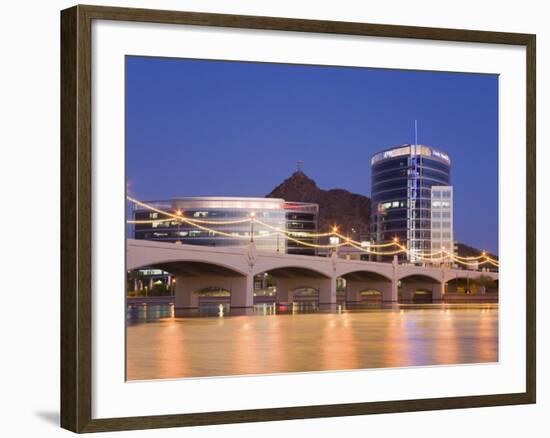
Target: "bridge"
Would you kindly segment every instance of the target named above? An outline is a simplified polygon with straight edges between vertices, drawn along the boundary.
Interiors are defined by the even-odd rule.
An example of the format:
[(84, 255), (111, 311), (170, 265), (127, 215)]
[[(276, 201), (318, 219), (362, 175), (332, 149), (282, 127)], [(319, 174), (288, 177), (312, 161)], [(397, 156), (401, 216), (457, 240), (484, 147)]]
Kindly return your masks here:
[[(411, 301), (415, 293), (420, 290), (431, 294), (433, 301), (442, 300), (449, 283), (464, 279), (476, 280), (483, 276), (498, 281), (498, 273), (461, 269), (418, 266), (398, 263), (395, 256), (392, 263), (386, 263), (344, 259), (337, 257), (335, 253), (330, 257), (307, 256), (273, 252), (259, 252), (252, 242), (246, 247), (213, 247), (127, 239), (127, 269), (156, 268), (164, 270), (175, 276), (175, 308), (197, 308), (199, 303), (199, 291), (214, 287), (230, 291), (230, 307), (252, 307), (254, 303), (254, 276), (268, 273), (276, 280), (276, 302), (292, 302), (294, 290), (309, 288), (317, 290), (319, 304), (337, 304), (337, 278), (346, 279), (346, 301), (360, 301), (362, 292), (369, 290), (380, 294), (383, 302)], [(482, 286), (479, 293), (485, 293)]]

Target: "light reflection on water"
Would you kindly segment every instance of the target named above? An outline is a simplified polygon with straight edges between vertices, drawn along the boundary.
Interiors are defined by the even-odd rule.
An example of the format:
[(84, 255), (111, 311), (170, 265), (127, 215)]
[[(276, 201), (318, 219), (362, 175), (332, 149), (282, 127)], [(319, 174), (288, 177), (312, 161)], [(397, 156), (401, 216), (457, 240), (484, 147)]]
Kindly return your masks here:
[(223, 305), (211, 304), (192, 311), (175, 311), (172, 304), (129, 305), (127, 309), (127, 376), (129, 380), (274, 373), (371, 368), (493, 362), (498, 361), (498, 304), (466, 304), (358, 305), (351, 307), (342, 305), (320, 308), (313, 303), (280, 307), (263, 303), (245, 312)]

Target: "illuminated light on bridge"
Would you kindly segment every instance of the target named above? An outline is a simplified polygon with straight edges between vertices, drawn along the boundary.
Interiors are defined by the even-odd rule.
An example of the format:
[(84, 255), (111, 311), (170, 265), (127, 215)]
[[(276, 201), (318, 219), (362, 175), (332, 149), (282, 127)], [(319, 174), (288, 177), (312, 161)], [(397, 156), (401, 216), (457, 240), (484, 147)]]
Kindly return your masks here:
[[(351, 247), (363, 253), (384, 256), (392, 256), (404, 253), (411, 253), (410, 249), (400, 243), (397, 237), (391, 242), (380, 244), (371, 243), (367, 247), (363, 242), (354, 240), (338, 232), (338, 226), (333, 226), (331, 232), (319, 233), (312, 233), (304, 232), (300, 234), (306, 237), (321, 237), (338, 238), (338, 241), (330, 239), (328, 244), (317, 244), (305, 241), (292, 236), (294, 232), (281, 229), (259, 220), (253, 212), (246, 218), (233, 221), (217, 221), (192, 218), (185, 217), (179, 209), (175, 214), (155, 207), (128, 196), (128, 200), (136, 205), (166, 216), (166, 219), (136, 220), (128, 220), (127, 223), (151, 223), (161, 221), (177, 220), (214, 234), (228, 237), (245, 239), (251, 242), (276, 235), (295, 242), (301, 245), (315, 248), (330, 249), (334, 250), (346, 246)], [(489, 257), (484, 250), (481, 255), (468, 257), (458, 256), (451, 252), (442, 249), (434, 252), (422, 252), (414, 251), (415, 256), (423, 262), (432, 263), (441, 263), (450, 260), (468, 268), (476, 268), (483, 264), (487, 264), (496, 267), (500, 266), (498, 260)], [(243, 223), (250, 222), (251, 229), (250, 236), (237, 236), (207, 226), (205, 225)], [(272, 230), (271, 233), (254, 235), (254, 222)], [(391, 247), (398, 249), (386, 251), (377, 250)]]

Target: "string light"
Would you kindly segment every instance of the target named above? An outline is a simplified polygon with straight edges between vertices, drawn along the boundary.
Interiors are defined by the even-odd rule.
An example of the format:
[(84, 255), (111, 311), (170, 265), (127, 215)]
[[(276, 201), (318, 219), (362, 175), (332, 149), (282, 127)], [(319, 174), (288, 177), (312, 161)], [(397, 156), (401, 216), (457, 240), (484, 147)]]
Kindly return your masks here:
[[(222, 231), (208, 228), (197, 223), (195, 223), (196, 221), (177, 215), (157, 209), (153, 207), (129, 197), (127, 197), (130, 201), (134, 202), (138, 205), (148, 208), (159, 213), (165, 214), (177, 218), (177, 220), (182, 222), (187, 223), (207, 232), (220, 235), (227, 237), (236, 238), (249, 239), (251, 236), (245, 236), (235, 235), (230, 233), (226, 233)], [(266, 234), (260, 234), (259, 237), (269, 237), (274, 235), (277, 233), (270, 233)]]
[(499, 262), (485, 255), (478, 257), (462, 257), (449, 252), (447, 251), (441, 250), (437, 252), (440, 253), (445, 254), (445, 257), (439, 257), (435, 259), (431, 257), (420, 256), (421, 259), (427, 260), (433, 263), (435, 261), (440, 262), (446, 259), (447, 257), (453, 261), (466, 266), (477, 267), (480, 265), (488, 263), (492, 265), (497, 267), (499, 266)]
[[(482, 264), (489, 263), (498, 266), (499, 262), (489, 257), (484, 253), (481, 257), (471, 258), (467, 258), (456, 255), (447, 251), (443, 251), (455, 261), (462, 264), (467, 264), (472, 266)], [(468, 260), (474, 260), (477, 259), (477, 264), (475, 261), (471, 262)]]
[[(368, 247), (375, 248), (383, 248), (393, 246), (401, 246), (397, 243), (399, 242), (392, 241), (384, 244), (375, 244), (369, 243)], [(330, 233), (335, 236), (346, 240), (357, 245), (361, 246), (362, 242), (354, 240), (337, 232)]]
[[(194, 224), (194, 223), (215, 224), (225, 225), (226, 224), (236, 224), (249, 222), (250, 218), (241, 219), (228, 221), (224, 220), (215, 221), (211, 220), (197, 219), (193, 218), (193, 219), (185, 217), (185, 216), (172, 213), (157, 208), (151, 205), (144, 203), (133, 198), (127, 195), (127, 199), (133, 203), (149, 210), (168, 216), (173, 219), (182, 221)], [(156, 218), (153, 222), (158, 220)]]
[[(335, 249), (345, 246), (350, 246), (364, 253), (383, 256), (391, 256), (406, 253), (412, 253), (417, 257), (430, 263), (441, 262), (448, 259), (465, 266), (474, 267), (484, 264), (490, 264), (496, 267), (500, 266), (498, 260), (491, 258), (484, 252), (479, 256), (459, 256), (445, 250), (440, 250), (432, 252), (420, 252), (412, 251), (400, 243), (397, 237), (391, 242), (380, 244), (370, 244), (366, 246), (361, 242), (352, 239), (339, 233), (337, 226), (333, 226), (331, 231), (322, 233), (300, 232), (289, 230), (284, 230), (262, 221), (257, 218), (255, 212), (250, 213), (247, 218), (235, 220), (215, 220), (192, 219), (184, 216), (182, 210), (177, 210), (175, 214), (162, 210), (128, 196), (128, 200), (137, 205), (157, 213), (168, 216), (168, 218), (144, 220), (128, 220), (127, 223), (138, 224), (173, 222), (183, 222), (213, 234), (240, 239), (250, 239), (250, 235), (237, 235), (206, 227), (200, 224), (215, 225), (239, 224), (253, 222), (273, 230), (271, 233), (260, 232), (255, 238), (260, 239), (284, 234), (286, 239), (290, 240), (306, 247), (328, 249)], [(324, 237), (338, 237), (344, 241), (340, 243), (330, 244), (317, 244), (298, 239), (293, 236), (299, 233), (301, 237), (313, 238)], [(395, 251), (376, 251), (371, 248), (388, 248), (397, 247)]]
[(164, 219), (160, 219), (140, 220), (127, 220), (127, 223), (134, 224), (147, 224), (158, 223), (174, 221), (174, 219), (172, 218), (166, 218)]
[(467, 257), (463, 256), (455, 256), (458, 258), (462, 260), (478, 260), (484, 258), (491, 258), (487, 256), (485, 252), (481, 254), (483, 255), (477, 256), (471, 256)]
[[(286, 230), (282, 230), (272, 225), (256, 219), (255, 222), (264, 226), (268, 228), (276, 230), (281, 233), (292, 236), (294, 234), (299, 233), (297, 232), (299, 231)], [(339, 236), (339, 235), (332, 232), (318, 233), (304, 232), (302, 233), (307, 234), (307, 237), (322, 237)]]
[(309, 242), (299, 240), (287, 235), (286, 238), (299, 244), (313, 248), (326, 248), (324, 249), (330, 248), (335, 249), (344, 246), (348, 245), (349, 244), (345, 242), (336, 244), (313, 244)]
[[(248, 218), (237, 221), (202, 221), (188, 218), (162, 210), (137, 200), (131, 197), (127, 196), (128, 200), (140, 206), (161, 214), (167, 215), (177, 220), (194, 226), (205, 231), (215, 234), (228, 237), (235, 238), (249, 239), (251, 236), (239, 236), (206, 227), (200, 224), (200, 222), (205, 223), (224, 224), (229, 222), (233, 223), (238, 222), (238, 223), (249, 222), (253, 219), (255, 223), (262, 225), (275, 231), (275, 233), (263, 234), (259, 234), (256, 238), (260, 239), (273, 236), (279, 233), (284, 233), (287, 239), (307, 247), (327, 249), (333, 249), (348, 245), (354, 246), (348, 237), (345, 242), (337, 244), (315, 244), (292, 237), (293, 231), (283, 230), (259, 220), (251, 213)], [(356, 247), (362, 251), (370, 254), (383, 255), (392, 255), (394, 253), (370, 251), (360, 247)], [(321, 237), (335, 235), (331, 232), (329, 233), (307, 233), (307, 237)], [(399, 253), (404, 252), (401, 250), (395, 253)]]
[(369, 249), (358, 246), (350, 241), (351, 242), (347, 242), (349, 245), (363, 252), (374, 255), (389, 256), (397, 255), (403, 253), (407, 252), (407, 248), (400, 248), (399, 250), (382, 252), (374, 251), (369, 250)]

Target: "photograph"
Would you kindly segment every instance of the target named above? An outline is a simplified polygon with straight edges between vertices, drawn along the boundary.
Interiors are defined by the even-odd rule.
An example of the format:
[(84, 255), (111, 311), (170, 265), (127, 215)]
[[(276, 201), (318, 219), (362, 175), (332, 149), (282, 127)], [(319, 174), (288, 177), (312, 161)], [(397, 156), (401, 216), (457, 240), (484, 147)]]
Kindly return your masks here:
[(128, 381), (313, 372), (491, 363), (499, 362), (499, 74), (472, 73), (140, 56), (125, 56), (125, 144), (126, 210), (126, 377)]
[(511, 4), (494, 0), (451, 8), (437, 0), (366, 2), (146, 0), (78, 3), (33, 1), (4, 4), (4, 105), (2, 186), (6, 195), (3, 240), (8, 306), (2, 316), (2, 404), (7, 407), (1, 436), (50, 438), (98, 432), (102, 438), (143, 436), (196, 438), (291, 437), (309, 434), (322, 438), (358, 432), (412, 438), (540, 437), (548, 427), (550, 379), (540, 379), (550, 332), (544, 318), (545, 249), (550, 241), (545, 163), (550, 161), (550, 147), (543, 147), (550, 93), (544, 82), (550, 71), (542, 45), (550, 45), (550, 28), (543, 3)]

